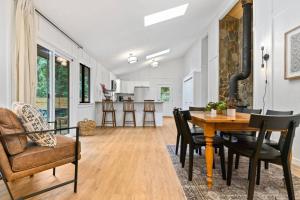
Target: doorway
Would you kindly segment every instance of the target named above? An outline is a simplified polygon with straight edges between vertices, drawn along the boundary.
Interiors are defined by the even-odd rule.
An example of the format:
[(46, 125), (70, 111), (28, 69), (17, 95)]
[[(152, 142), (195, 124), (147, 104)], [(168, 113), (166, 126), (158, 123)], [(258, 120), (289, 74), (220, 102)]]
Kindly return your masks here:
[(163, 102), (163, 115), (166, 116), (172, 116), (173, 102), (173, 90), (171, 85), (167, 84), (168, 85), (159, 85), (158, 90), (158, 97), (159, 101)]
[(37, 48), (37, 97), (36, 104), (40, 109), (44, 116), (48, 121), (57, 121), (58, 128), (64, 128), (69, 127), (70, 121), (70, 60), (63, 56), (42, 46), (38, 45)]

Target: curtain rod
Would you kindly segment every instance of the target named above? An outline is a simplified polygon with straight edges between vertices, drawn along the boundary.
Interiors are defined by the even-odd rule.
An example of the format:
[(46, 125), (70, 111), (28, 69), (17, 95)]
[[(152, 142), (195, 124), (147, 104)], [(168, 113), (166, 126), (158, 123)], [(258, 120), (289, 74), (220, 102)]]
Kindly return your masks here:
[(36, 9), (35, 8), (35, 12), (38, 14), (48, 22), (54, 27), (58, 30), (69, 39), (79, 47), (77, 48), (83, 49), (83, 46), (81, 45), (77, 42), (71, 37), (62, 30), (54, 23), (48, 18), (38, 10)]

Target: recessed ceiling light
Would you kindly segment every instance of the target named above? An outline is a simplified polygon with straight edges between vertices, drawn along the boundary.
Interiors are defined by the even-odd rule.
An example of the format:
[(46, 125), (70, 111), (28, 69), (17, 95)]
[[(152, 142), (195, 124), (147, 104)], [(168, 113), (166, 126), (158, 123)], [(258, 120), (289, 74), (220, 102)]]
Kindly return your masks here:
[(188, 3), (183, 5), (169, 9), (159, 12), (149, 15), (144, 17), (144, 25), (145, 27), (158, 23), (172, 19), (178, 17), (183, 16), (186, 12), (187, 9), (189, 5)]
[(151, 64), (151, 65), (153, 68), (157, 68), (159, 66), (159, 62), (154, 60), (153, 60)]
[(170, 49), (167, 49), (162, 51), (146, 56), (147, 61), (148, 60), (159, 56), (169, 53), (170, 53)]
[(133, 64), (137, 62), (138, 62), (138, 58), (135, 56), (132, 55), (134, 54), (130, 54), (128, 58), (128, 62), (129, 64)]

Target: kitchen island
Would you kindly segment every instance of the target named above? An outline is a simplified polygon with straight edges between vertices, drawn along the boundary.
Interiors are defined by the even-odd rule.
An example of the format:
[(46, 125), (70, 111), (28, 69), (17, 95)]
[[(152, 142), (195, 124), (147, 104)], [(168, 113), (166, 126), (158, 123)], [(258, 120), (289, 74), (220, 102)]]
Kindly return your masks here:
[[(138, 102), (134, 102), (135, 109), (136, 123), (137, 128), (138, 126), (142, 127), (143, 126), (144, 108), (144, 102), (136, 101)], [(114, 106), (116, 114), (116, 125), (120, 127), (123, 126), (123, 114), (124, 116), (123, 107), (123, 102), (114, 102)], [(156, 110), (155, 114), (156, 126), (162, 126), (163, 124), (163, 102), (155, 102), (155, 106)], [(96, 102), (96, 120), (97, 126), (101, 126), (102, 118), (102, 102), (97, 101), (99, 102)], [(127, 113), (126, 117), (126, 121), (131, 121), (132, 119), (132, 115)], [(148, 114), (147, 113), (146, 120), (147, 121), (152, 121), (152, 115)], [(108, 120), (111, 120), (111, 114), (108, 114), (107, 117)], [(130, 124), (126, 125), (130, 127)]]

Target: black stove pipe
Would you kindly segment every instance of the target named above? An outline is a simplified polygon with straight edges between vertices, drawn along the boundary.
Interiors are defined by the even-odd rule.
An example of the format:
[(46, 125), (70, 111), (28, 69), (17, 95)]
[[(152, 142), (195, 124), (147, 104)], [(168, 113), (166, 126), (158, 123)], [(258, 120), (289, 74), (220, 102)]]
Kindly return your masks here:
[(243, 8), (243, 52), (242, 67), (242, 71), (243, 72), (232, 75), (229, 82), (229, 99), (232, 99), (237, 100), (238, 98), (238, 81), (247, 79), (250, 75), (251, 74), (251, 70), (252, 58), (251, 60), (252, 51), (251, 53), (252, 47), (252, 0), (242, 0)]

